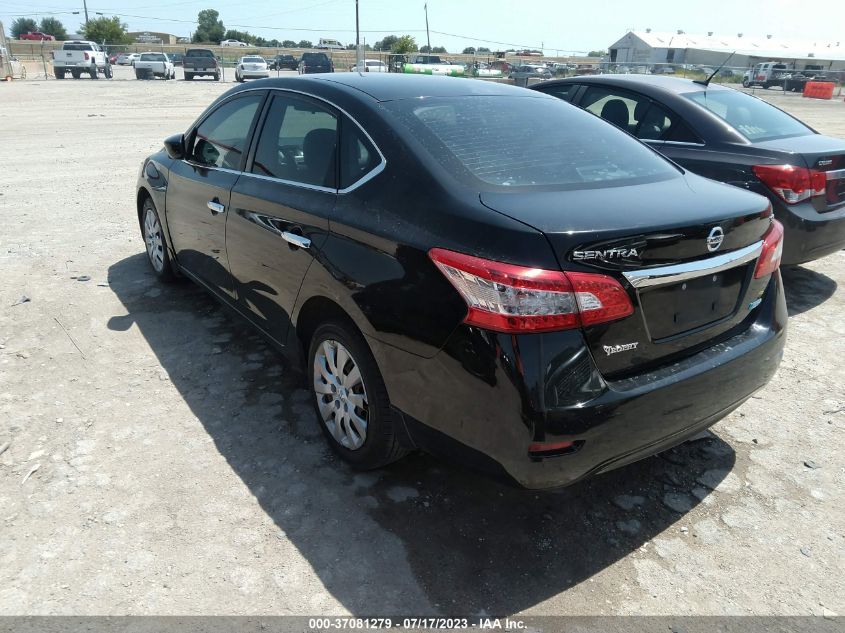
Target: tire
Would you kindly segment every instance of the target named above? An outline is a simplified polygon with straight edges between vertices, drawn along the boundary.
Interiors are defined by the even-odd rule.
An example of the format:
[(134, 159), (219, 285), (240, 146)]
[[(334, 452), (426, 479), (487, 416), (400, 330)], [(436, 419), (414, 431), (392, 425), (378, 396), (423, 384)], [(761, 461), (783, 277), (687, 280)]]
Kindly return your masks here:
[(56, 79), (59, 80), (64, 80), (65, 78), (65, 70), (63, 69), (54, 69), (54, 74)]
[(220, 81), (221, 79), (221, 75), (218, 71), (218, 73), (215, 73), (214, 76), (213, 75), (215, 81)]
[(194, 75), (191, 73), (185, 72), (184, 77), (186, 81), (191, 81), (194, 79)]
[[(408, 452), (399, 442), (396, 430), (402, 422), (391, 409), (387, 391), (375, 360), (364, 338), (350, 322), (337, 320), (324, 323), (315, 331), (310, 344), (308, 358), (308, 374), (319, 424), (331, 448), (338, 456), (356, 469), (369, 470), (384, 466), (401, 458)], [(342, 367), (336, 367), (338, 358), (348, 358)]]
[(750, 83), (747, 79), (743, 79), (742, 82), (742, 86), (745, 88), (749, 88), (750, 84)]
[(81, 71), (77, 70), (71, 70), (71, 75), (73, 78), (74, 79), (80, 79), (81, 75)]
[(135, 71), (135, 75), (137, 80), (140, 80), (144, 78), (140, 72), (136, 69)]
[(105, 78), (110, 79), (114, 78), (113, 77), (113, 69), (111, 65), (112, 64), (107, 64), (104, 70), (104, 74)]
[(98, 71), (96, 65), (92, 65), (90, 69), (89, 70), (89, 75), (92, 80), (98, 80)]
[(142, 206), (141, 217), (141, 226), (142, 234), (145, 244), (148, 261), (154, 273), (159, 280), (166, 283), (172, 282), (175, 278), (172, 263), (169, 256), (167, 242), (157, 210), (151, 198), (146, 198)]

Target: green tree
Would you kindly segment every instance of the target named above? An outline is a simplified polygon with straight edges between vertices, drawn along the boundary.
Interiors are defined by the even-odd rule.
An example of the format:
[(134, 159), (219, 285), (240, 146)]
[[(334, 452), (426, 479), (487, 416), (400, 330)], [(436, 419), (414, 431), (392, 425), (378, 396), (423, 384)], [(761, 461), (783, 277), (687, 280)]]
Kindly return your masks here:
[(296, 42), (292, 40), (285, 40), (281, 43), (281, 47), (286, 48), (295, 48), (296, 46)]
[(388, 35), (381, 40), (375, 43), (374, 48), (381, 51), (392, 50), (393, 45), (399, 40), (399, 37), (394, 35)]
[(267, 42), (267, 46), (277, 48), (281, 47), (280, 43), (276, 38), (272, 39)]
[(462, 54), (468, 55), (472, 55), (476, 54), (476, 49), (473, 47), (467, 47), (463, 49)]
[(416, 43), (415, 38), (409, 35), (406, 35), (399, 37), (391, 47), (391, 50), (395, 53), (400, 54), (404, 54), (418, 51), (418, 47)]
[(40, 30), (45, 33), (52, 35), (58, 40), (67, 40), (68, 36), (67, 32), (61, 21), (53, 17), (44, 17), (40, 23)]
[(251, 44), (255, 42), (256, 37), (249, 33), (244, 31), (240, 31), (232, 29), (227, 29), (222, 39), (232, 39)]
[(21, 17), (14, 20), (11, 24), (11, 35), (13, 39), (19, 39), (21, 35), (23, 35), (37, 30), (37, 24), (34, 19)]
[(86, 39), (100, 43), (104, 42), (110, 44), (126, 44), (131, 42), (131, 38), (127, 34), (127, 25), (121, 22), (118, 16), (107, 17), (103, 16), (95, 19), (91, 19), (81, 27), (81, 31)]
[(223, 22), (219, 18), (219, 12), (213, 9), (204, 9), (198, 13), (196, 30), (193, 36), (193, 42), (213, 42), (219, 44), (221, 40), (225, 39), (224, 35), (226, 31)]
[(603, 57), (607, 54), (606, 51), (602, 50), (593, 50), (588, 53), (589, 58), (590, 57)]
[(313, 48), (313, 43), (310, 41), (306, 40), (302, 40), (298, 43), (297, 47), (300, 48)]
[(431, 49), (432, 54), (433, 53), (443, 54), (448, 53), (448, 52), (446, 48), (442, 46), (436, 46)]
[(489, 48), (485, 47), (480, 47), (477, 49), (477, 53), (490, 53), (491, 51)]

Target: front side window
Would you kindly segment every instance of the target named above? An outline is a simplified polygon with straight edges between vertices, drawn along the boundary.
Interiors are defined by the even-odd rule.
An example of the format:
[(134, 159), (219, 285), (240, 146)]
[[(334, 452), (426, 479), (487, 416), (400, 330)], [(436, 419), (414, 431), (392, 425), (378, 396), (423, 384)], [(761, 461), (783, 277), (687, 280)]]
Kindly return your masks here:
[(196, 130), (190, 155), (193, 161), (204, 166), (239, 170), (248, 142), (249, 134), (254, 118), (263, 99), (263, 94), (254, 94), (229, 101), (220, 106), (200, 124)]
[(308, 185), (332, 188), (336, 187), (338, 121), (336, 115), (324, 107), (308, 100), (278, 94), (273, 99), (259, 138), (251, 171), (256, 174)]
[(732, 90), (707, 90), (681, 95), (712, 112), (750, 141), (761, 141), (814, 134), (812, 130), (797, 120), (773, 106), (761, 100), (741, 92)]

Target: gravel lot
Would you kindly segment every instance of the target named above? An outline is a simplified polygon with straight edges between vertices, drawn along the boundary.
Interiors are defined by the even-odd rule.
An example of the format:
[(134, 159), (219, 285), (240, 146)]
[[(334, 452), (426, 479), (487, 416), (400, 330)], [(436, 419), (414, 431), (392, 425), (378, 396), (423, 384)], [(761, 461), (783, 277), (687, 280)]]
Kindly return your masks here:
[[(829, 614), (845, 612), (845, 465), (842, 452), (845, 400), (845, 252), (784, 273), (791, 318), (786, 354), (775, 380), (705, 436), (669, 452), (570, 488), (542, 494), (512, 489), (425, 456), (414, 456), (383, 471), (355, 475), (329, 455), (298, 375), (263, 342), (191, 284), (159, 287), (148, 270), (135, 215), (134, 186), (140, 163), (167, 135), (183, 130), (226, 85), (210, 82), (65, 81), (0, 84), (0, 174), (0, 266), (6, 279), (0, 292), (0, 614), (582, 614)], [(845, 137), (845, 102), (819, 102), (768, 90), (767, 97), (826, 133)]]

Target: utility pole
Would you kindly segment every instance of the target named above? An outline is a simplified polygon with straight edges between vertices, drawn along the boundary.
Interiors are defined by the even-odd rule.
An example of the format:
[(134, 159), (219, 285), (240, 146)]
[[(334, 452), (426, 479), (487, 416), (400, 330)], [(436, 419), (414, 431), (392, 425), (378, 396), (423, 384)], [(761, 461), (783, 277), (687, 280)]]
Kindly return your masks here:
[(427, 7), (427, 1), (424, 6), (425, 13), (426, 29), (427, 39), (428, 53), (431, 54), (431, 48), (429, 31), (429, 27)]
[(359, 0), (355, 0), (355, 10), (356, 32), (356, 69), (360, 72), (363, 68), (363, 53), (361, 49), (359, 19)]
[(84, 13), (85, 17), (85, 24), (87, 25), (89, 21), (89, 19), (87, 7), (87, 0), (83, 0)]

